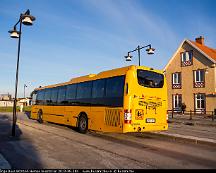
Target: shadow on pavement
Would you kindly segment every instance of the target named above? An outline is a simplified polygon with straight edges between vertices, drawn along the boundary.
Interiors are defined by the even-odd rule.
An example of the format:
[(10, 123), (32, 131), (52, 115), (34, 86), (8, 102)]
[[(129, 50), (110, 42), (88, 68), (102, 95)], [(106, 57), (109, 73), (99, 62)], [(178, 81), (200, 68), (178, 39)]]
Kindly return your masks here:
[(10, 164), (12, 169), (39, 169), (43, 168), (43, 164), (41, 162), (40, 157), (38, 154), (36, 149), (29, 138), (27, 138), (19, 127), (17, 123), (16, 126), (16, 131), (15, 137), (12, 137), (11, 132), (12, 134), (12, 116), (6, 113), (0, 113), (0, 152), (9, 163)]
[(25, 115), (30, 119), (31, 119), (30, 114), (31, 116), (31, 111), (25, 111)]

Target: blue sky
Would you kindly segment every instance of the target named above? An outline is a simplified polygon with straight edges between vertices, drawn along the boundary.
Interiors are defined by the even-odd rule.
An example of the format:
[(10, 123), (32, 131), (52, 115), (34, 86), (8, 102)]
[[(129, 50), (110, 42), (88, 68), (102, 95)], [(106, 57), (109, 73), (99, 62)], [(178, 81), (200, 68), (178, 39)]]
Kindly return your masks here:
[(101, 71), (138, 63), (137, 52), (133, 54), (132, 62), (126, 62), (124, 58), (128, 51), (135, 49), (139, 45), (144, 45), (151, 44), (156, 50), (154, 55), (147, 55), (144, 49), (141, 52), (141, 65), (147, 66), (159, 69), (163, 69), (166, 64), (178, 47), (184, 38), (193, 40), (197, 37), (202, 35), (205, 39), (205, 44), (216, 49), (216, 0), (111, 0), (10, 0), (0, 0), (0, 60), (0, 93), (10, 93), (14, 95), (17, 52), (18, 40), (10, 38), (8, 32), (18, 20), (19, 15), (29, 9), (36, 18), (33, 26), (23, 26), (21, 45), (19, 78), (18, 97), (23, 97), (23, 87), (25, 83), (28, 87), (26, 89), (26, 95), (29, 95), (32, 90), (40, 85), (43, 86), (67, 81), (74, 77), (93, 73), (97, 73)]

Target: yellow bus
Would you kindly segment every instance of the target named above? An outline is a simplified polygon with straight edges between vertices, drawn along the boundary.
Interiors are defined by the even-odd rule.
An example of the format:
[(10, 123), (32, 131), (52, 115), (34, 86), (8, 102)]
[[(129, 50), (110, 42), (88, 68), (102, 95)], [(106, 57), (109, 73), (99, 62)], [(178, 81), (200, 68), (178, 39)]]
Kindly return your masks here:
[(167, 116), (167, 88), (165, 76), (164, 76), (162, 71), (142, 66), (137, 66), (134, 65), (105, 71), (98, 74), (92, 74), (72, 79), (68, 82), (37, 88), (33, 91), (32, 100), (33, 104), (31, 112), (31, 118), (38, 120), (39, 124), (44, 121), (67, 125), (76, 127), (80, 133), (86, 133), (88, 129), (91, 130), (106, 132), (117, 132), (121, 133), (132, 132), (159, 131), (168, 129)]

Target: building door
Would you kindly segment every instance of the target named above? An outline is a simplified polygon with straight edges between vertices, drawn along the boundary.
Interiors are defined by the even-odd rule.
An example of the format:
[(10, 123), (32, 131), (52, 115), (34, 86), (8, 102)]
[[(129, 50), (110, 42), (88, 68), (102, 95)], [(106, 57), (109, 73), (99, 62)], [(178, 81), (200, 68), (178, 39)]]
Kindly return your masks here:
[(180, 94), (176, 94), (174, 95), (173, 96), (173, 110), (176, 112), (180, 112), (181, 111), (182, 99), (182, 95)]
[(205, 113), (206, 109), (206, 104), (205, 103), (206, 101), (205, 94), (202, 94), (198, 93), (200, 94), (195, 94), (195, 109), (196, 113)]

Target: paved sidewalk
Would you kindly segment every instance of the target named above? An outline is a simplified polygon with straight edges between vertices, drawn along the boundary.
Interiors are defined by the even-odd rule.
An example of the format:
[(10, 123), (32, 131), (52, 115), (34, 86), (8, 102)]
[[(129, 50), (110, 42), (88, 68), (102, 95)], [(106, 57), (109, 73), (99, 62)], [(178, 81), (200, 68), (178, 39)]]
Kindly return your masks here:
[[(4, 139), (9, 138), (5, 136), (7, 135), (8, 136), (9, 136), (4, 129), (5, 126), (6, 128), (7, 124), (5, 122), (7, 121), (7, 117), (3, 114), (0, 114), (0, 128), (1, 126), (0, 133), (0, 143), (1, 141), (2, 140), (6, 140)], [(3, 169), (11, 169), (11, 167), (9, 163), (8, 162), (0, 152), (0, 170)]]
[(212, 145), (216, 146), (216, 118), (213, 122), (211, 118), (197, 115), (196, 116), (192, 116), (192, 120), (190, 120), (190, 116), (189, 115), (185, 115), (175, 114), (172, 119), (171, 114), (169, 117), (169, 126), (168, 131), (156, 132), (150, 133), (150, 134), (163, 137), (170, 138), (174, 140), (182, 141), (187, 142), (192, 142), (198, 144), (203, 144)]
[(194, 125), (205, 126), (210, 127), (208, 126), (216, 127), (216, 119), (215, 117), (213, 122), (212, 117), (208, 116), (208, 117), (204, 115), (192, 115), (190, 118), (190, 115), (174, 114), (173, 117), (173, 119), (171, 115), (169, 115), (169, 122), (173, 122), (183, 124), (190, 125)]

